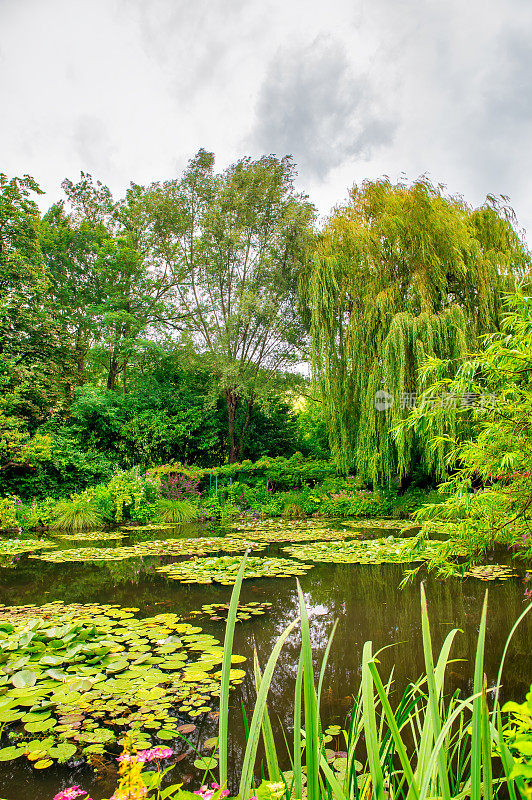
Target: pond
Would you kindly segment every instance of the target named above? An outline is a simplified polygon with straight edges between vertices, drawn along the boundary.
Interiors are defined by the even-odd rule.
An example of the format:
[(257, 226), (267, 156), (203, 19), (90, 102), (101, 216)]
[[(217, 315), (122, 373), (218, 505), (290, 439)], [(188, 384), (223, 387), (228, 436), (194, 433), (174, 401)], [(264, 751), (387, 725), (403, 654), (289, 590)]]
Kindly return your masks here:
[[(419, 577), (405, 589), (399, 590), (404, 564), (321, 564), (299, 577), (308, 607), (317, 669), (335, 619), (339, 621), (329, 660), (321, 708), (324, 724), (343, 723), (359, 685), (362, 644), (371, 638), (375, 649), (394, 644), (381, 655), (381, 674), (386, 676), (395, 664), (394, 678), (398, 699), (407, 683), (424, 672), (420, 624)], [(7, 605), (42, 604), (53, 602), (113, 604), (138, 608), (137, 618), (173, 612), (201, 627), (203, 631), (223, 641), (224, 620), (211, 620), (208, 615), (190, 616), (205, 604), (228, 603), (232, 586), (184, 584), (155, 571), (158, 566), (176, 560), (158, 556), (138, 556), (118, 561), (52, 563), (30, 558), (24, 553), (13, 567), (0, 570), (0, 602)], [(236, 625), (234, 652), (247, 657), (246, 676), (230, 697), (230, 778), (234, 789), (245, 743), (242, 709), (252, 709), (254, 690), (251, 669), (254, 645), (263, 667), (279, 634), (298, 614), (295, 578), (256, 578), (244, 581), (241, 596), (242, 603), (272, 603), (265, 613)], [(426, 585), (435, 649), (453, 626), (461, 629), (453, 653), (457, 661), (450, 666), (448, 692), (458, 687), (469, 694), (472, 690), (470, 678), (483, 596), (487, 583), (475, 579), (439, 581), (429, 576)], [(97, 773), (86, 766), (53, 766), (37, 772), (25, 758), (0, 764), (0, 797), (10, 800), (50, 800), (58, 789), (76, 782), (84, 786), (95, 800), (110, 796), (115, 786), (116, 769), (112, 759), (100, 760)], [(489, 685), (495, 679), (504, 644), (514, 621), (525, 607), (522, 576), (488, 583), (490, 591), (485, 669)], [(300, 640), (294, 633), (283, 648), (271, 686), (269, 706), (283, 768), (289, 768), (288, 758), (282, 759), (282, 725), (287, 732), (292, 730), (293, 694)], [(503, 699), (522, 700), (532, 681), (532, 613), (519, 628), (508, 654), (503, 681)], [(73, 541), (54, 539), (60, 548), (126, 545), (153, 540), (213, 535), (204, 525), (162, 530), (128, 531), (121, 542)], [(184, 782), (185, 788), (196, 789), (201, 776), (193, 765), (195, 755), (183, 741), (174, 745), (179, 760), (172, 780)], [(217, 733), (217, 722), (215, 713), (203, 713), (192, 719), (195, 729), (187, 737), (200, 750), (204, 741)], [(267, 555), (287, 557), (276, 545), (270, 547)], [(181, 712), (179, 722), (190, 723), (191, 719)], [(385, 531), (371, 533), (387, 536), (393, 531)]]

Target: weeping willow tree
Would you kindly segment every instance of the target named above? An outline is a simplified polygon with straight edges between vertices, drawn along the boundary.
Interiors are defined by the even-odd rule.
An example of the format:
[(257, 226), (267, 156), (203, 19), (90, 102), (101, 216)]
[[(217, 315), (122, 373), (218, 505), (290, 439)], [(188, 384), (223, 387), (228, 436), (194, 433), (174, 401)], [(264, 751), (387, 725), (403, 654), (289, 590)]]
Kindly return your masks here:
[(428, 437), (409, 429), (396, 438), (390, 433), (423, 391), (419, 369), (430, 358), (445, 359), (453, 370), (476, 344), (478, 335), (498, 329), (503, 297), (528, 270), (529, 257), (506, 202), (490, 196), (480, 208), (472, 209), (459, 197), (446, 197), (442, 186), (434, 186), (424, 177), (411, 184), (392, 184), (387, 178), (353, 187), (346, 205), (335, 209), (326, 222), (303, 282), (310, 323), (313, 371), (322, 396), (333, 457), (340, 471), (355, 470), (362, 479), (379, 485), (418, 472), (439, 477), (445, 472), (442, 448), (430, 449)]

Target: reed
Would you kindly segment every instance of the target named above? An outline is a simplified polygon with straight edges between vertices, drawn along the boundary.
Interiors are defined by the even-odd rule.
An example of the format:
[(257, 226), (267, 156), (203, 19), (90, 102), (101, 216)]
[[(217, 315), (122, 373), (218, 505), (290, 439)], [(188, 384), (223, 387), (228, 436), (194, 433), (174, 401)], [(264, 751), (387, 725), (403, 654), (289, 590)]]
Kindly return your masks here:
[[(307, 798), (311, 800), (453, 800), (509, 797), (513, 800), (528, 797), (522, 779), (512, 777), (513, 759), (502, 738), (502, 724), (498, 699), (505, 656), (516, 628), (531, 608), (532, 603), (524, 610), (508, 637), (495, 687), (488, 690), (484, 676), (484, 657), (488, 596), (486, 591), (479, 627), (473, 677), (473, 694), (463, 700), (457, 691), (447, 698), (444, 691), (446, 672), (451, 660), (452, 645), (459, 630), (449, 632), (436, 658), (433, 649), (426, 595), (421, 584), (421, 621), (425, 667), (425, 674), (405, 690), (397, 706), (393, 707), (393, 672), (384, 683), (378, 668), (378, 653), (373, 653), (372, 642), (365, 642), (362, 655), (362, 677), (347, 724), (341, 734), (347, 754), (345, 769), (339, 769), (328, 762), (326, 748), (328, 737), (321, 724), (319, 713), (321, 692), (334, 629), (328, 641), (316, 689), (309, 622), (301, 588), (297, 583), (300, 615), (279, 637), (262, 675), (256, 653), (254, 667), (257, 696), (249, 729), (239, 788), (239, 797), (243, 800), (250, 797), (255, 776), (257, 748), (262, 731), (269, 781), (283, 786), (286, 800)], [(267, 696), (276, 663), (284, 643), (299, 621), (302, 640), (294, 699), (294, 726), (290, 773), (282, 773), (267, 707)], [(220, 753), (220, 783), (227, 782), (227, 719), (230, 661), (238, 598), (246, 558), (234, 587), (227, 627), (222, 674), (222, 690), (219, 741)], [(493, 696), (491, 715), (488, 706), (488, 696)]]

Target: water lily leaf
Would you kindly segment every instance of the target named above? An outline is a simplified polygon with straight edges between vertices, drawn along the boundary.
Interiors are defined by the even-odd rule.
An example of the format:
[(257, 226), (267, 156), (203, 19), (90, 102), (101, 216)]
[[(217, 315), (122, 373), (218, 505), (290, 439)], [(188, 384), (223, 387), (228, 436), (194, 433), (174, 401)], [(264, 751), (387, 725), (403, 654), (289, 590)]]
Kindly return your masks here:
[[(230, 585), (235, 582), (241, 561), (239, 557), (224, 556), (216, 558), (195, 558), (182, 562), (158, 567), (157, 571), (173, 579), (186, 583), (206, 583), (217, 582), (223, 585)], [(246, 564), (244, 578), (275, 577), (288, 577), (305, 574), (313, 566), (282, 558), (249, 557)]]
[(37, 676), (35, 672), (31, 670), (22, 670), (14, 674), (11, 679), (14, 686), (20, 689), (26, 688), (34, 686), (37, 680)]
[(207, 749), (212, 749), (216, 747), (218, 743), (218, 737), (214, 737), (209, 739), (208, 739), (203, 743), (203, 747)]
[(53, 760), (49, 759), (42, 759), (36, 762), (35, 762), (33, 766), (37, 769), (45, 769), (53, 765)]
[(15, 759), (25, 754), (25, 749), (22, 747), (14, 746), (11, 746), (0, 749), (0, 761), (10, 761)]
[(193, 763), (196, 768), (202, 770), (211, 770), (215, 768), (218, 764), (218, 760), (213, 757), (203, 757), (196, 759)]
[(57, 724), (55, 719), (49, 718), (44, 720), (35, 722), (29, 722), (25, 723), (24, 727), (27, 731), (32, 733), (43, 732), (51, 729)]

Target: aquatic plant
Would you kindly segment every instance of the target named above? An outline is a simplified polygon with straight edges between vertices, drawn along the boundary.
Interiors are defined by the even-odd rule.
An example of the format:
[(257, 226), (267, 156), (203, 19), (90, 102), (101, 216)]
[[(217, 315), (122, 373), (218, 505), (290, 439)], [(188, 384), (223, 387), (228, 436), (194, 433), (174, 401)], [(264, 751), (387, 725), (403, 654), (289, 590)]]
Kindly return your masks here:
[(281, 543), (351, 539), (356, 538), (360, 535), (356, 531), (336, 530), (329, 529), (317, 526), (301, 528), (280, 527), (277, 529), (270, 527), (263, 530), (257, 527), (246, 530), (236, 531), (234, 535), (237, 537), (248, 535), (258, 542), (271, 543)]
[(22, 554), (55, 547), (55, 543), (49, 540), (24, 539), (16, 538), (14, 539), (0, 539), (0, 556), (9, 556)]
[(121, 561), (129, 558), (149, 556), (178, 556), (199, 555), (224, 551), (229, 552), (241, 552), (249, 548), (262, 549), (263, 545), (256, 542), (238, 538), (224, 537), (199, 537), (193, 538), (154, 540), (150, 540), (131, 545), (103, 548), (94, 547), (65, 549), (29, 557), (40, 560), (57, 563), (92, 561)]
[[(510, 632), (500, 664), (491, 716), (488, 709), (484, 670), (484, 656), (488, 597), (486, 593), (481, 615), (473, 673), (473, 695), (461, 700), (458, 692), (447, 698), (444, 694), (445, 675), (457, 629), (448, 634), (436, 660), (433, 651), (425, 590), (421, 584), (421, 621), (425, 674), (406, 689), (394, 711), (392, 704), (395, 696), (392, 675), (384, 683), (378, 671), (379, 660), (369, 640), (363, 647), (361, 681), (347, 727), (335, 726), (324, 729), (320, 719), (320, 703), (329, 654), (336, 626), (332, 630), (321, 665), (317, 687), (315, 682), (309, 621), (302, 591), (298, 583), (302, 643), (295, 688), (293, 745), (290, 749), (291, 770), (281, 773), (267, 708), (267, 697), (276, 662), (284, 642), (299, 620), (289, 625), (278, 640), (262, 674), (255, 654), (255, 677), (257, 696), (251, 721), (247, 726), (247, 742), (241, 769), (239, 797), (248, 798), (253, 780), (259, 738), (262, 733), (266, 762), (262, 770), (265, 796), (271, 797), (272, 786), (280, 786), (279, 797), (318, 800), (334, 797), (338, 800), (366, 799), (425, 800), (432, 797), (454, 800), (467, 797), (477, 800), (508, 795), (513, 800), (530, 797), (523, 779), (523, 759), (516, 761), (504, 740), (498, 697), (506, 656), (512, 636), (532, 604), (523, 611)], [(227, 625), (221, 676), (228, 675), (239, 592), (245, 569), (245, 556), (234, 586)], [(220, 714), (218, 746), (221, 784), (227, 782), (227, 718)], [(222, 678), (220, 708), (227, 710), (229, 686)], [(333, 736), (341, 736), (341, 752), (326, 748)], [(501, 778), (494, 778), (493, 758), (500, 758)], [(522, 715), (524, 710), (518, 706), (514, 711)]]
[(357, 530), (363, 530), (370, 529), (379, 530), (377, 529), (387, 530), (414, 531), (420, 530), (420, 523), (416, 523), (409, 520), (389, 519), (376, 519), (371, 518), (352, 521), (343, 521), (342, 525), (353, 528)]
[[(238, 557), (227, 556), (215, 558), (195, 558), (179, 563), (158, 567), (157, 572), (184, 583), (194, 583), (207, 584), (215, 582), (225, 585), (234, 585), (239, 569), (241, 561)], [(282, 558), (250, 557), (246, 563), (245, 578), (251, 578), (272, 577), (283, 578), (306, 573), (313, 565)]]
[[(217, 639), (171, 613), (140, 619), (135, 618), (136, 608), (122, 608), (116, 605), (74, 604), (57, 602), (39, 606), (0, 606), (0, 661), (1, 665), (0, 732), (8, 726), (13, 744), (0, 750), (0, 762), (26, 756), (39, 769), (58, 761), (66, 761), (75, 755), (101, 754), (115, 742), (122, 743), (124, 731), (128, 731), (137, 749), (151, 748), (153, 736), (168, 741), (178, 738), (179, 728), (175, 710), (194, 718), (210, 711), (219, 694), (222, 650)], [(229, 679), (232, 685), (239, 683), (245, 674), (242, 670), (231, 668)], [(243, 661), (243, 657), (233, 656), (232, 663)]]
[(465, 572), (463, 577), (473, 577), (485, 581), (490, 580), (505, 580), (518, 575), (512, 567), (506, 565), (492, 564), (488, 564), (486, 565), (480, 565), (471, 567)]
[(100, 530), (102, 531), (83, 532), (81, 531), (77, 533), (69, 534), (56, 534), (59, 539), (67, 541), (94, 541), (119, 540), (124, 537), (124, 533), (117, 531), (108, 531)]
[(54, 517), (51, 524), (53, 528), (76, 531), (96, 528), (102, 524), (103, 517), (92, 496), (87, 492), (76, 494), (72, 494), (70, 499), (60, 501), (56, 507)]
[(436, 551), (441, 547), (441, 543), (428, 541), (421, 539), (415, 543), (409, 539), (397, 539), (391, 537), (368, 540), (317, 542), (306, 544), (283, 547), (283, 551), (298, 559), (332, 563), (347, 563), (370, 564), (393, 563), (406, 563), (418, 561), (425, 561), (433, 557)]
[[(255, 616), (263, 615), (272, 607), (272, 603), (266, 602), (250, 602), (246, 604), (239, 603), (237, 608), (236, 617), (236, 621), (245, 621), (251, 619)], [(217, 621), (227, 619), (230, 607), (228, 603), (215, 603), (202, 605), (202, 612), (208, 615), (212, 621)]]

